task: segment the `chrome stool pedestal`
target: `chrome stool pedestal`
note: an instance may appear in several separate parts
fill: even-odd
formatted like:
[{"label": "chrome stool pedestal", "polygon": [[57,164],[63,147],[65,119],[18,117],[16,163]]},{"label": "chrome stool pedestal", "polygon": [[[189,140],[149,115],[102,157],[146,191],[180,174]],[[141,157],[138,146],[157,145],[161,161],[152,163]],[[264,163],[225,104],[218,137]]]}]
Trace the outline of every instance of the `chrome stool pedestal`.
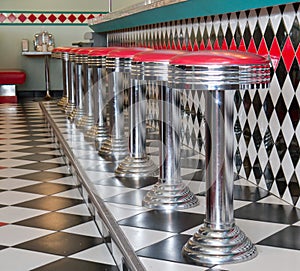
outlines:
[{"label": "chrome stool pedestal", "polygon": [[255,247],[243,232],[235,224],[233,206],[233,184],[234,176],[233,172],[234,152],[234,132],[233,128],[234,90],[238,90],[243,84],[268,84],[269,78],[269,63],[265,58],[251,54],[226,51],[201,51],[197,53],[191,53],[175,57],[170,61],[169,84],[172,89],[188,89],[192,91],[204,90],[206,105],[205,111],[206,127],[205,145],[206,177],[206,217],[204,222],[196,233],[184,246],[182,251],[184,256],[187,260],[200,264],[222,264],[239,262],[249,260],[256,256],[257,252]]},{"label": "chrome stool pedestal", "polygon": [[[152,190],[147,193],[143,200],[143,206],[150,208],[165,210],[183,209],[195,206],[199,203],[195,195],[191,192],[187,185],[182,182],[180,169],[181,149],[180,130],[181,126],[180,111],[180,95],[179,91],[172,91],[167,87],[168,69],[169,60],[182,52],[176,51],[160,50],[162,51],[152,51],[136,54],[133,59],[132,72],[132,77],[138,80],[135,85],[142,85],[144,89],[146,86],[145,82],[157,82],[159,90],[159,98],[160,122],[159,131],[161,142],[159,157],[160,161],[159,180],[155,185]],[[140,130],[144,135],[146,132],[145,117],[139,121],[144,125]],[[145,145],[145,136],[140,138],[141,146]],[[146,107],[142,105],[139,111],[146,110]],[[152,174],[156,174],[155,168],[151,167]],[[146,155],[144,148],[143,155]],[[126,160],[121,163],[121,165],[127,161]]]},{"label": "chrome stool pedestal", "polygon": [[101,145],[104,140],[108,139],[107,114],[106,107],[107,109],[107,83],[106,60],[106,55],[111,51],[117,49],[114,47],[101,48],[96,48],[90,52],[88,56],[89,60],[89,65],[92,69],[92,81],[94,108],[94,121],[93,125],[85,134],[85,139],[88,141],[94,141],[96,150],[98,151]]},{"label": "chrome stool pedestal", "polygon": [[110,51],[106,58],[106,69],[108,73],[108,104],[109,126],[109,138],[103,141],[99,150],[99,155],[105,159],[111,161],[123,160],[128,154],[128,140],[125,136],[124,123],[124,90],[129,87],[129,77],[131,70],[131,63],[133,56],[137,53],[145,50],[145,48],[124,48]]},{"label": "chrome stool pedestal", "polygon": [[62,107],[62,111],[69,117],[69,116],[75,108],[76,106],[76,100],[75,94],[76,96],[75,85],[75,71],[76,67],[75,60],[75,54],[78,49],[79,51],[79,48],[71,48],[68,53],[69,62],[68,77],[68,100],[66,104]]},{"label": "chrome stool pedestal", "polygon": [[94,120],[93,112],[92,81],[92,68],[88,64],[89,62],[88,57],[88,53],[93,49],[88,47],[89,48],[83,48],[76,53],[77,57],[77,63],[81,63],[82,75],[82,110],[79,115],[78,112],[75,121],[76,127],[80,129],[85,132],[93,126]]}]

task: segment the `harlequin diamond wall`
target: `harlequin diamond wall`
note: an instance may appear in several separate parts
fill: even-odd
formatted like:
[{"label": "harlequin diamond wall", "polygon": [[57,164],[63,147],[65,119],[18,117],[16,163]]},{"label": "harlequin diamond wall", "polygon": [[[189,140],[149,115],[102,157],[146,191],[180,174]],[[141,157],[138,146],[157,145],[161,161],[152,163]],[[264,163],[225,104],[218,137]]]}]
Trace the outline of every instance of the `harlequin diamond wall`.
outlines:
[{"label": "harlequin diamond wall", "polygon": [[[300,146],[300,126],[299,122],[300,112],[299,106],[300,100],[299,74],[300,52],[299,43],[300,39],[299,28],[300,15],[299,10],[299,3],[289,4],[214,16],[202,17],[138,27],[109,33],[108,40],[110,46],[139,46],[159,49],[206,50],[225,49],[246,51],[270,56],[273,64],[271,85],[269,90],[259,89],[255,91],[237,91],[235,95],[236,113],[235,129],[236,139],[236,170],[238,174],[254,182],[294,205],[300,208]],[[202,94],[185,91],[183,96],[184,120],[184,143],[203,152],[203,143],[204,130],[203,123],[204,99]],[[148,96],[153,98],[157,97],[157,88],[153,85]],[[149,115],[155,115],[156,108],[151,103]]]}]

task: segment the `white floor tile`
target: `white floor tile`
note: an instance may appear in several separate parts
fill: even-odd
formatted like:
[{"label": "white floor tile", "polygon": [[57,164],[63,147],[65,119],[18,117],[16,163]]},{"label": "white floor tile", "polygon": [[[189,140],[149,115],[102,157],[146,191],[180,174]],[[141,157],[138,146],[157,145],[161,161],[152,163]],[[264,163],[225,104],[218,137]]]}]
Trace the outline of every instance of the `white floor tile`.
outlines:
[{"label": "white floor tile", "polygon": [[226,265],[222,265],[221,268],[232,271],[251,271],[255,270],[272,271],[295,270],[298,270],[300,263],[300,251],[294,250],[285,249],[281,249],[273,247],[263,246],[257,246],[258,252],[258,256],[251,260],[243,263]]},{"label": "white floor tile", "polygon": [[62,213],[74,214],[77,215],[89,216],[91,215],[89,210],[87,206],[85,205],[87,204],[81,204],[68,208],[56,211]]},{"label": "white floor tile", "polygon": [[70,174],[70,172],[67,166],[63,166],[59,167],[47,170],[45,171],[52,172],[67,174]]},{"label": "white floor tile", "polygon": [[78,189],[77,188],[69,190],[59,193],[52,195],[55,196],[69,198],[78,199],[82,199],[82,197]]},{"label": "white floor tile", "polygon": [[69,176],[67,177],[61,178],[54,180],[53,180],[49,182],[63,184],[75,185],[76,183],[73,176]]},{"label": "white floor tile", "polygon": [[121,187],[116,187],[106,186],[96,185],[95,187],[98,194],[101,198],[105,200],[105,198],[111,197],[119,194],[128,192],[133,191],[135,190],[133,189]]},{"label": "white floor tile", "polygon": [[150,210],[144,207],[131,205],[120,204],[110,203],[107,202],[105,203],[107,207],[117,221],[131,216],[136,215],[143,212],[149,211]]},{"label": "white floor tile", "polygon": [[104,244],[102,244],[86,250],[85,250],[82,252],[77,253],[70,256],[69,257],[83,260],[95,262],[102,263],[110,265],[115,265],[115,263],[106,245]]},{"label": "white floor tile", "polygon": [[42,229],[28,227],[16,225],[8,225],[0,227],[0,244],[3,245],[8,246],[12,246],[31,240],[53,233],[55,231],[53,231]]},{"label": "white floor tile", "polygon": [[0,180],[0,189],[11,190],[27,186],[36,184],[41,182],[35,181],[22,179],[14,178],[7,178]]},{"label": "white floor tile", "polygon": [[19,169],[15,168],[9,168],[5,169],[0,169],[0,177],[15,177],[36,172],[36,170]]},{"label": "white floor tile", "polygon": [[242,230],[253,243],[256,243],[277,232],[287,227],[289,226],[287,225],[276,223],[272,223],[256,221],[246,220],[240,219],[236,219],[235,221],[237,226]]},{"label": "white floor tile", "polygon": [[1,193],[0,194],[0,204],[9,205],[11,205],[39,198],[45,196],[31,193],[27,193],[15,191],[6,191]]},{"label": "white floor tile", "polygon": [[264,198],[256,202],[259,203],[263,203],[274,204],[287,205],[291,205],[281,199],[273,195],[271,195],[269,196]]},{"label": "white floor tile", "polygon": [[11,151],[7,151],[9,152],[0,152],[0,158],[15,158],[29,155],[29,153],[21,152]]},{"label": "white floor tile", "polygon": [[19,150],[28,148],[28,146],[16,145],[0,145],[0,150],[4,151],[8,151]]},{"label": "white floor tile", "polygon": [[128,240],[130,240],[130,244],[133,246],[134,250],[137,250],[155,243],[172,236],[177,234],[175,233],[165,232],[139,228],[134,227],[122,226],[121,227],[121,228]]},{"label": "white floor tile", "polygon": [[170,271],[168,270],[177,271],[204,271],[208,269],[203,267],[183,264],[173,262],[165,261],[158,260],[149,258],[139,257],[139,258],[145,267],[147,271],[156,271],[161,270]]},{"label": "white floor tile", "polygon": [[13,167],[20,166],[33,163],[36,161],[23,160],[17,159],[13,159],[9,158],[7,159],[0,160],[0,166],[9,167]]},{"label": "white floor tile", "polygon": [[99,237],[100,238],[101,236],[97,227],[94,221],[89,221],[89,222],[63,230],[65,232],[77,234],[89,236],[95,237]]},{"label": "white floor tile", "polygon": [[20,249],[10,248],[6,248],[8,249],[1,250],[0,253],[1,270],[6,271],[21,271],[30,270],[57,260],[61,259],[63,257],[37,252]]},{"label": "white floor tile", "polygon": [[12,206],[7,206],[2,208],[1,207],[0,217],[0,221],[2,222],[9,223],[13,223],[29,218],[44,214],[48,212],[48,211],[41,210],[35,209],[27,208]]}]

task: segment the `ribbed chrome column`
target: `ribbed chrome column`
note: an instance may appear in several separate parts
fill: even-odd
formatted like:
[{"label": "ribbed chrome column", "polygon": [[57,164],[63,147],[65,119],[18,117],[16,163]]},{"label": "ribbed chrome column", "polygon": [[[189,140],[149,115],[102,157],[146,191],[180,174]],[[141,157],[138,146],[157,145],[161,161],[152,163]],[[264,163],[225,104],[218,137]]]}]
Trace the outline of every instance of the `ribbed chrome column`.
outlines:
[{"label": "ribbed chrome column", "polygon": [[129,114],[129,154],[119,165],[115,171],[116,176],[118,177],[137,178],[149,176],[153,176],[157,175],[158,171],[157,167],[152,160],[150,160],[146,152],[146,110],[147,106],[146,93],[146,88],[145,83],[139,80],[135,79],[131,79],[131,86],[129,90],[129,108],[128,106]]},{"label": "ribbed chrome column", "polygon": [[81,117],[78,117],[77,121],[75,119],[76,127],[80,129],[85,133],[92,127],[94,123],[93,108],[93,97],[92,76],[92,69],[93,68],[89,67],[88,53],[86,49],[84,53],[78,56],[78,60],[82,65],[82,70],[83,74],[82,79],[82,109],[83,111]]},{"label": "ribbed chrome column", "polygon": [[[199,203],[197,198],[190,190],[188,186],[182,181],[181,176],[180,162],[181,158],[181,140],[180,136],[181,126],[180,92],[169,89],[167,85],[168,73],[168,67],[169,59],[176,54],[176,52],[164,51],[145,52],[139,61],[133,63],[132,70],[132,76],[140,81],[139,85],[145,80],[154,82],[158,85],[159,91],[159,113],[160,119],[159,132],[161,143],[159,157],[159,177],[158,181],[154,186],[146,195],[143,200],[143,206],[150,208],[165,210],[183,209],[195,206]],[[152,174],[155,174],[154,168],[152,165]],[[142,63],[142,59],[148,60]],[[147,129],[144,126],[144,134]],[[151,60],[156,59],[155,61]]]},{"label": "ribbed chrome column", "polygon": [[106,114],[107,86],[107,73],[105,68],[106,55],[97,56],[93,55],[94,56],[89,56],[89,65],[92,70],[91,74],[93,93],[94,120],[93,126],[87,131],[85,135],[85,139],[89,141],[94,141],[96,150],[98,151],[103,141],[108,138],[107,118]]},{"label": "ribbed chrome column", "polygon": [[65,112],[68,115],[74,110],[75,106],[75,83],[74,85],[75,77],[75,63],[74,54],[69,53],[68,70],[67,68],[68,74],[68,99],[67,104],[64,105],[62,109],[64,113]]},{"label": "ribbed chrome column", "polygon": [[75,92],[75,107],[70,113],[68,117],[71,121],[75,123],[79,121],[77,120],[80,120],[84,113],[83,108],[83,86],[84,78],[86,74],[83,68],[82,67],[82,63],[78,61],[78,57],[75,53],[74,77],[74,83],[73,81]]}]

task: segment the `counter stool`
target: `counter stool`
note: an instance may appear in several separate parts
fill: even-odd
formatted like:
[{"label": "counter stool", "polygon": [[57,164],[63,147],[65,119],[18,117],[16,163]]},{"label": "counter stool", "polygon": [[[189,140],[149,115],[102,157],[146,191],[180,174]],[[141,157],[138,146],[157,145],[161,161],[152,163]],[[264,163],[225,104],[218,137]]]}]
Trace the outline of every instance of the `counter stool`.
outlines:
[{"label": "counter stool", "polygon": [[74,47],[57,47],[52,50],[52,55],[51,53],[52,58],[61,59],[62,61],[62,66],[63,86],[63,92],[62,97],[57,103],[57,105],[64,107],[63,108],[67,105],[70,89],[70,77],[69,79],[70,73],[70,72],[69,52]]},{"label": "counter stool", "polygon": [[[132,70],[133,85],[130,106],[133,110],[130,116],[131,121],[131,125],[130,151],[130,155],[123,161],[120,164],[116,171],[117,175],[129,173],[134,170],[134,166],[139,165],[139,160],[145,160],[147,163],[146,146],[146,126],[145,121],[146,107],[145,103],[146,81],[151,82],[156,82],[159,89],[159,107],[160,119],[159,132],[161,143],[159,154],[160,161],[159,180],[152,190],[148,192],[143,201],[143,205],[150,208],[163,209],[188,208],[198,204],[198,200],[183,183],[181,179],[180,164],[180,149],[181,145],[180,136],[180,97],[179,92],[170,92],[166,85],[168,76],[168,65],[171,58],[183,52],[177,51],[162,50],[160,51],[156,50],[137,54],[133,57]],[[153,165],[150,173],[155,174]],[[143,167],[139,170],[143,173]]]},{"label": "counter stool", "polygon": [[129,147],[129,153],[119,165],[115,171],[116,177],[137,178],[151,176],[156,176],[158,173],[158,167],[148,156],[146,152],[146,112],[147,108],[146,91],[146,80],[159,80],[163,75],[161,74],[162,70],[166,73],[168,64],[167,59],[179,53],[175,51],[154,51],[150,51],[142,52],[135,55],[132,60],[131,75],[131,87],[129,91],[129,139],[128,143]]},{"label": "counter stool", "polygon": [[68,115],[68,120],[69,118],[72,123],[74,120],[76,115],[79,108],[82,108],[82,94],[83,96],[82,87],[82,81],[81,77],[82,77],[81,67],[82,66],[77,64],[77,51],[81,50],[83,48],[79,48],[77,47],[75,48],[70,50],[69,54],[70,68],[71,73],[70,74],[71,85],[70,86],[71,91],[68,103],[66,107],[65,106],[65,111]]},{"label": "counter stool", "polygon": [[123,160],[128,154],[128,141],[125,136],[124,123],[124,89],[130,87],[130,82],[129,78],[131,70],[131,64],[133,56],[138,53],[150,49],[144,48],[123,48],[115,50],[108,53],[106,59],[106,67],[108,74],[108,101],[109,131],[109,139],[104,140],[99,150],[99,155],[105,159],[111,161]]},{"label": "counter stool", "polygon": [[88,57],[88,64],[92,69],[92,80],[93,96],[94,106],[93,104],[94,112],[94,124],[85,134],[85,139],[89,141],[94,140],[96,149],[98,152],[102,141],[108,138],[107,115],[106,109],[107,97],[107,83],[106,60],[106,56],[110,51],[118,49],[117,47],[106,47],[100,48],[100,47],[89,52]]},{"label": "counter stool", "polygon": [[234,152],[233,112],[234,108],[234,90],[238,90],[242,86],[252,87],[256,84],[268,85],[270,76],[269,69],[269,61],[263,57],[253,54],[230,51],[202,51],[195,53],[189,53],[175,57],[170,61],[169,72],[169,87],[180,90],[187,89],[194,91],[204,91],[205,99],[205,113],[206,125],[205,148],[206,174],[206,219],[199,229],[184,246],[182,251],[185,258],[189,261],[201,264],[221,264],[245,261],[256,256],[256,248],[240,229],[235,225],[233,207],[233,184],[234,176],[233,172]]},{"label": "counter stool", "polygon": [[74,80],[75,86],[75,102],[76,104],[74,109],[69,116],[70,120],[75,123],[76,127],[80,128],[82,126],[83,120],[82,118],[86,115],[87,110],[85,105],[89,99],[89,89],[88,85],[89,85],[88,69],[87,64],[88,66],[88,54],[91,49],[91,47],[82,48],[82,47],[74,51],[75,69],[74,76],[75,76]]}]

